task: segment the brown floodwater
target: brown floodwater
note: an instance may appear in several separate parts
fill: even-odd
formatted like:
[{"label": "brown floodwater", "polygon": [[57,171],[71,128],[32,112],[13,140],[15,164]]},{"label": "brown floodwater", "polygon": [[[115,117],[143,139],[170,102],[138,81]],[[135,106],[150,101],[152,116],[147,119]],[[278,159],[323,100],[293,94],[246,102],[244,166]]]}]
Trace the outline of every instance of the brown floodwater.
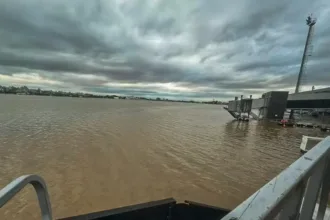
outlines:
[{"label": "brown floodwater", "polygon": [[[48,185],[54,217],[59,218],[171,197],[179,201],[191,200],[230,209],[236,206],[300,156],[299,145],[302,135],[326,136],[315,129],[293,128],[283,128],[271,123],[252,121],[248,123],[240,123],[232,120],[231,116],[218,105],[209,105],[126,100],[86,99],[79,98],[0,95],[0,184],[1,188],[17,177],[24,174],[37,174],[43,177]],[[39,219],[40,215],[35,194],[31,186],[23,190],[11,201],[0,209],[0,219]]]}]

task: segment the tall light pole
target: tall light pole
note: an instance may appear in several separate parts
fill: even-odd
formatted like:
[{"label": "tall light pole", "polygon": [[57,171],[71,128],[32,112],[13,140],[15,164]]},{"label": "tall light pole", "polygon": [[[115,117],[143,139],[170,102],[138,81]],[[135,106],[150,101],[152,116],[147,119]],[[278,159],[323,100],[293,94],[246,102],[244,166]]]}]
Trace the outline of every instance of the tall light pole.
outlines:
[{"label": "tall light pole", "polygon": [[[303,54],[300,68],[296,85],[295,92],[295,93],[299,93],[301,84],[302,76],[305,74],[308,57],[312,55],[312,41],[314,30],[314,26],[316,23],[316,19],[312,17],[312,14],[308,16],[306,20],[306,25],[309,26],[308,33]],[[290,115],[290,119],[293,119],[293,115],[294,111],[292,110],[291,109]]]},{"label": "tall light pole", "polygon": [[314,31],[314,26],[316,23],[316,19],[311,16],[313,15],[311,15],[307,17],[306,21],[306,25],[310,26],[309,27],[308,33],[306,41],[303,55],[300,68],[298,77],[295,90],[295,93],[298,93],[300,89],[301,81],[302,77],[304,74],[306,69],[306,65],[308,60],[308,57],[311,56],[312,50],[312,39]]}]

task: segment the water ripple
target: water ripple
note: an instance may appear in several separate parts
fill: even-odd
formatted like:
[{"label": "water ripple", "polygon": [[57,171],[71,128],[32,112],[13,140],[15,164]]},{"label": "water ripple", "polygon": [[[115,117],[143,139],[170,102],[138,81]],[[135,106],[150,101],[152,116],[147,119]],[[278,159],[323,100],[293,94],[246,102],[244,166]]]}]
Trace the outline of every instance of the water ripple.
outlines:
[{"label": "water ripple", "polygon": [[[302,134],[317,136],[323,135],[314,130],[281,128],[273,124],[260,122],[242,123],[232,121],[229,114],[223,111],[221,106],[139,101],[87,99],[1,95],[0,100],[2,107],[0,114],[0,187],[4,185],[17,176],[28,173],[41,174],[48,182],[55,218],[58,218],[169,197],[174,197],[180,200],[187,199],[227,208],[233,208],[257,189],[299,157],[299,144]],[[27,189],[10,203],[0,210],[0,219],[35,219],[38,208],[36,204],[27,205],[27,201],[36,201],[31,189]]]}]

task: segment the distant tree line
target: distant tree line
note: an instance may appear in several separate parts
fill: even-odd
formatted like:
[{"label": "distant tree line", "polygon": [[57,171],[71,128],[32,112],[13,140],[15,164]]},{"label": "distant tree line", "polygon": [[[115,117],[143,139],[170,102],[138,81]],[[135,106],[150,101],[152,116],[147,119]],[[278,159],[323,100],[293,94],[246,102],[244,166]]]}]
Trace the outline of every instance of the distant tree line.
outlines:
[{"label": "distant tree line", "polygon": [[158,98],[160,97],[154,98],[136,97],[132,96],[126,97],[127,96],[107,95],[95,95],[95,94],[76,92],[78,93],[70,92],[58,91],[50,90],[34,89],[29,88],[26,86],[17,87],[13,86],[1,86],[0,84],[0,94],[7,94],[28,95],[50,96],[75,97],[90,98],[98,98],[119,99],[125,99],[144,100],[157,101],[176,102],[193,103],[214,104],[220,105],[224,104],[228,104],[227,103],[213,100],[214,101],[199,101],[201,102],[190,100],[191,101],[181,100],[173,100],[162,98]]},{"label": "distant tree line", "polygon": [[8,94],[27,95],[51,96],[75,97],[94,98],[103,98],[116,99],[114,98],[122,99],[126,99],[126,97],[119,96],[115,95],[95,95],[95,94],[76,92],[78,93],[70,92],[59,91],[47,90],[41,90],[40,88],[36,89],[31,89],[25,86],[19,87],[11,86],[5,87],[7,86],[0,86],[0,93]]}]

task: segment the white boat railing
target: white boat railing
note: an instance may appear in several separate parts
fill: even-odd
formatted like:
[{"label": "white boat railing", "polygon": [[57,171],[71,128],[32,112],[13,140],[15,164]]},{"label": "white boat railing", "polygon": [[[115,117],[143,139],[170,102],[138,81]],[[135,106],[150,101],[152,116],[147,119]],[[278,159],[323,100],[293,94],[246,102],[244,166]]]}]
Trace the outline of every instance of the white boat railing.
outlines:
[{"label": "white boat railing", "polygon": [[49,196],[45,182],[42,178],[36,175],[26,175],[18,178],[13,181],[2,189],[0,191],[0,208],[3,206],[19,192],[27,185],[30,184],[33,186],[36,192],[38,198],[39,204],[41,210],[42,220],[52,220],[52,214]]},{"label": "white boat railing", "polygon": [[[309,220],[313,219],[313,213],[316,212],[316,220],[324,219],[325,213],[327,207],[330,184],[330,165],[329,161],[330,155],[330,136],[328,136],[282,172],[268,183],[261,188],[222,219],[223,220],[267,220],[271,219],[288,220],[294,219],[305,220]],[[319,202],[317,210],[315,209],[318,198]]]}]

